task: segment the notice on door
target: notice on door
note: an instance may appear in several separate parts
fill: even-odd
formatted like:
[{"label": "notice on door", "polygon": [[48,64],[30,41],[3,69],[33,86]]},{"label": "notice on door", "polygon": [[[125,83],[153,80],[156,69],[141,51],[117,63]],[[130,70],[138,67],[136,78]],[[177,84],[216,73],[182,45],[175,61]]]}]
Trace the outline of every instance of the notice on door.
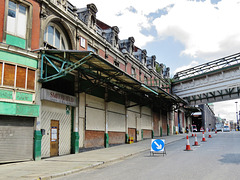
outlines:
[{"label": "notice on door", "polygon": [[51,141],[53,142],[57,141],[57,127],[52,127],[51,132]]}]

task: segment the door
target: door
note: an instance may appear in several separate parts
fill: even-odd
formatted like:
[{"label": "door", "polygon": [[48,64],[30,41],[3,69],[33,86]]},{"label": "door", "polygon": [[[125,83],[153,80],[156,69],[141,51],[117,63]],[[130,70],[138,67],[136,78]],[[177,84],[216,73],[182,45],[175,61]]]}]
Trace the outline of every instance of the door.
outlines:
[{"label": "door", "polygon": [[58,156],[59,154],[59,121],[57,120],[51,120],[51,129],[50,144],[50,154],[51,158],[53,156]]}]

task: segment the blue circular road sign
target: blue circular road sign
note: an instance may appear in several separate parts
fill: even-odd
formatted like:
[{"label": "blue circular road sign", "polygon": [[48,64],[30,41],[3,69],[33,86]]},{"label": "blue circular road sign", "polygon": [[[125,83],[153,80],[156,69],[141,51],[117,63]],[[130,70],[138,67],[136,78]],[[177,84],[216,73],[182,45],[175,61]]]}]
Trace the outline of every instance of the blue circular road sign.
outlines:
[{"label": "blue circular road sign", "polygon": [[164,149],[164,140],[158,139],[154,139],[156,140],[152,140],[152,146],[151,144],[152,151],[163,151]]}]

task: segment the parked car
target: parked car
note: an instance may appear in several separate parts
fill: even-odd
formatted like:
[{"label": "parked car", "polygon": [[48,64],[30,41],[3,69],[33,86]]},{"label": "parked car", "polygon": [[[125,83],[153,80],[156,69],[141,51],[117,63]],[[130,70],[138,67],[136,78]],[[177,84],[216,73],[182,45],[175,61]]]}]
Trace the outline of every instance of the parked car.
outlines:
[{"label": "parked car", "polygon": [[223,132],[230,132],[230,127],[228,126],[224,126],[223,128]]},{"label": "parked car", "polygon": [[197,129],[196,125],[192,125],[192,130],[193,132],[197,132]]},{"label": "parked car", "polygon": [[217,123],[216,126],[216,131],[223,131],[223,124],[221,123]]},{"label": "parked car", "polygon": [[200,129],[200,132],[204,132],[204,128],[202,126]]}]

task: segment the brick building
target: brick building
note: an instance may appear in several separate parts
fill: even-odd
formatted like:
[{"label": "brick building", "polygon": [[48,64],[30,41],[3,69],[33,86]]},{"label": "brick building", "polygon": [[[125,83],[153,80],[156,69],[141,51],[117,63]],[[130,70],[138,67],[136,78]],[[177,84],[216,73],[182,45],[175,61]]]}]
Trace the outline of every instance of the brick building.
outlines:
[{"label": "brick building", "polygon": [[[37,160],[41,158],[80,152],[78,148],[106,147],[110,145],[127,143],[129,137],[133,137],[135,142],[153,136],[171,135],[176,132],[177,127],[184,127],[190,123],[183,107],[186,102],[171,94],[171,85],[169,79],[169,68],[162,64],[157,63],[157,57],[153,55],[148,55],[147,50],[136,47],[134,37],[122,40],[118,38],[119,30],[117,26],[110,26],[97,19],[98,8],[93,4],[81,5],[85,8],[77,8],[65,0],[38,0],[18,1],[0,0],[1,13],[0,18],[0,107],[0,130],[5,132],[4,125],[11,121],[12,125],[8,124],[9,134],[5,133],[7,141],[0,140],[1,148],[4,144],[8,149],[18,146],[22,154],[28,154],[27,158],[20,156],[12,158],[14,151],[10,153],[5,159],[0,159],[0,162],[13,161],[28,159],[33,159]],[[17,134],[11,133],[16,130],[14,125],[20,124],[24,122],[20,129],[19,141],[23,142],[24,137],[28,137],[29,146],[21,147],[13,139]],[[1,155],[8,153],[1,151]],[[28,127],[28,132],[24,130]]]}]

